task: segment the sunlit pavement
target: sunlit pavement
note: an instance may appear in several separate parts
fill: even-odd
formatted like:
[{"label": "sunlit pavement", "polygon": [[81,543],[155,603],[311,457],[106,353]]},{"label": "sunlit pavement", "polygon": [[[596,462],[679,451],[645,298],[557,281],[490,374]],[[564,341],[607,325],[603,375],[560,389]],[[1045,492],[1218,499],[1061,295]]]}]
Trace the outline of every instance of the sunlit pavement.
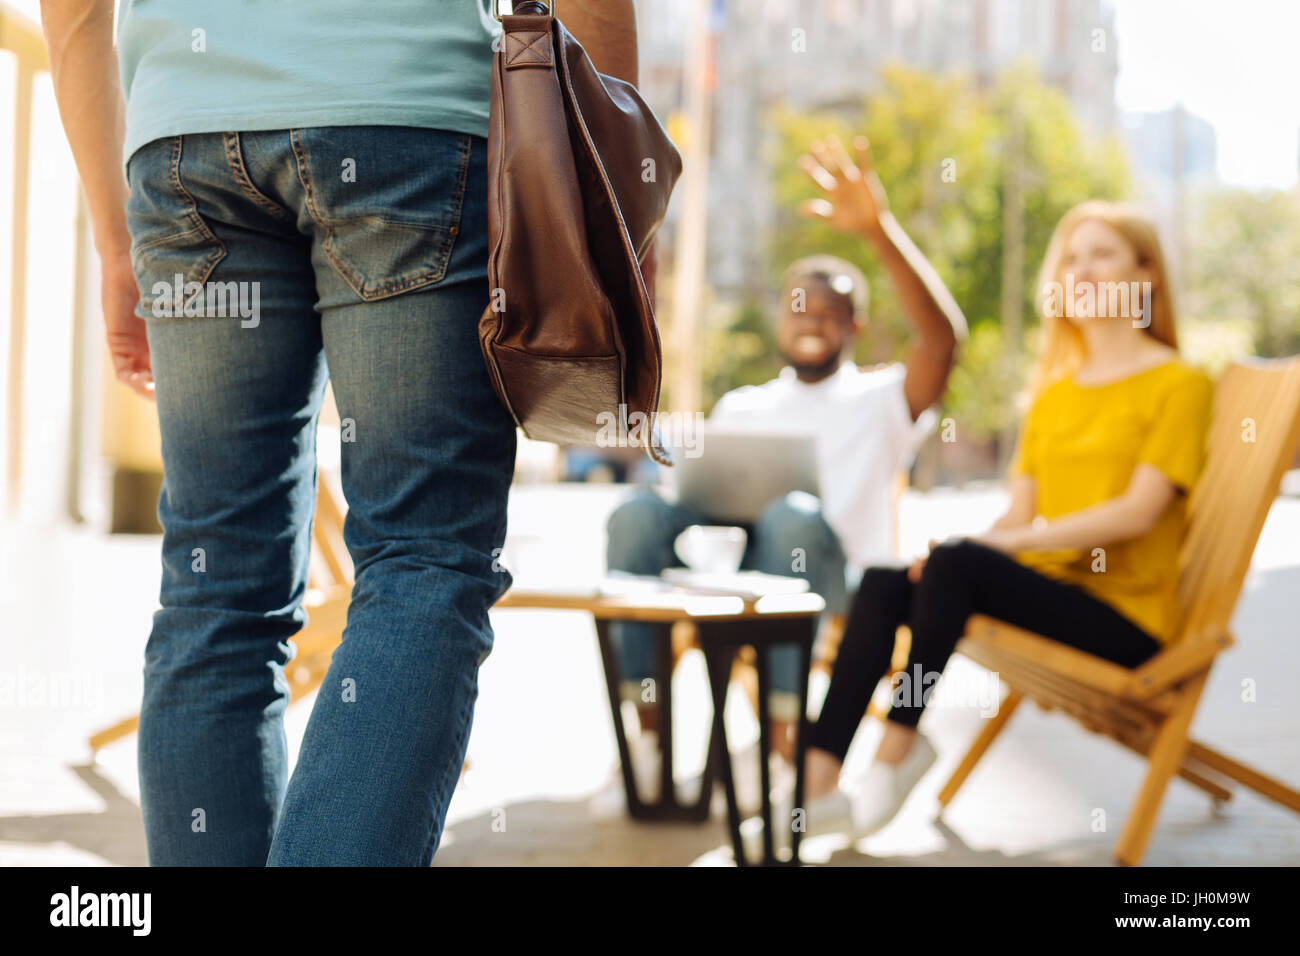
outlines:
[{"label": "sunlit pavement", "polygon": [[[91,766],[85,737],[138,708],[143,648],[158,587],[157,537],[104,536],[82,528],[0,526],[0,761],[0,865],[144,865],[146,856],[138,805],[134,735],[108,747]],[[450,806],[444,839],[435,864],[711,865],[731,863],[722,815],[703,825],[633,824],[606,798],[618,764],[592,624],[581,613],[494,611],[497,645],[482,669],[468,773]],[[943,680],[956,704],[932,708],[922,728],[936,744],[940,760],[893,825],[854,847],[835,835],[804,841],[804,860],[835,865],[1105,864],[1143,773],[1140,759],[1062,716],[1023,706],[942,818],[936,820],[934,795],[981,725],[978,702],[989,686],[984,671],[958,658]],[[1300,780],[1300,498],[1277,501],[1262,536],[1235,623],[1238,644],[1217,662],[1193,726],[1193,736],[1293,785]],[[1300,827],[1296,816],[1242,790],[1219,812],[1203,794],[1177,779],[1170,785],[1145,862],[1149,864],[1300,864]],[[520,486],[512,499],[510,557],[522,577],[537,569],[589,577],[603,567],[603,519],[625,489],[614,486]],[[903,549],[916,550],[930,537],[982,529],[997,513],[1004,498],[994,489],[908,493],[902,509]],[[690,777],[702,764],[709,709],[702,660],[688,653],[673,685],[679,777]],[[727,716],[734,743],[743,745],[758,732],[743,696],[733,689]],[[291,707],[286,728],[294,758],[311,706],[311,697]],[[849,756],[850,771],[868,756],[879,729],[867,723]],[[61,682],[61,699],[32,699],[35,678]],[[1255,702],[1242,700],[1246,681],[1254,681]]]}]

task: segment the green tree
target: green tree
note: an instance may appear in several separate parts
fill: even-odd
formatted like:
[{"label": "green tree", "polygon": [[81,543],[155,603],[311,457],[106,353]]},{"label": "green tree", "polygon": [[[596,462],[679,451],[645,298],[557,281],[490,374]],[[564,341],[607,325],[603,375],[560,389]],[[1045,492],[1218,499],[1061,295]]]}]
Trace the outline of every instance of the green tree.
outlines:
[{"label": "green tree", "polygon": [[705,407],[710,408],[725,392],[743,385],[760,384],[772,378],[779,368],[780,360],[776,352],[775,331],[770,312],[753,299],[743,301],[730,317],[730,322],[705,322],[703,386]]},{"label": "green tree", "polygon": [[1275,192],[1254,193],[1243,190],[1219,190],[1200,197],[1194,205],[1184,273],[1187,291],[1185,314],[1192,320],[1220,323],[1243,322],[1248,326],[1260,355],[1275,357],[1300,353],[1300,194]]}]

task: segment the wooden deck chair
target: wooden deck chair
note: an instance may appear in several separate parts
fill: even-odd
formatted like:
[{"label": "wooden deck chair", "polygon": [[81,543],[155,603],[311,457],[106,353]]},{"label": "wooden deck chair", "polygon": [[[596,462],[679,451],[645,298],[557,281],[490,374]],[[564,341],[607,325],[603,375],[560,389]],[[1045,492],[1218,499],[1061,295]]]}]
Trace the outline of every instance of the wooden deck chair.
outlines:
[{"label": "wooden deck chair", "polygon": [[1221,802],[1231,796],[1225,785],[1232,779],[1299,813],[1300,793],[1188,737],[1188,730],[1215,657],[1234,642],[1228,628],[1258,537],[1286,469],[1300,442],[1300,356],[1283,360],[1253,360],[1229,366],[1217,383],[1204,471],[1189,501],[1189,529],[1179,560],[1181,616],[1174,640],[1147,663],[1131,670],[985,616],[973,616],[956,650],[1000,675],[1010,689],[995,718],[988,721],[938,797],[946,807],[1022,700],[1028,696],[1045,709],[1058,709],[1146,758],[1148,771],[1113,852],[1119,864],[1138,865],[1148,842],[1167,784],[1175,773]]}]

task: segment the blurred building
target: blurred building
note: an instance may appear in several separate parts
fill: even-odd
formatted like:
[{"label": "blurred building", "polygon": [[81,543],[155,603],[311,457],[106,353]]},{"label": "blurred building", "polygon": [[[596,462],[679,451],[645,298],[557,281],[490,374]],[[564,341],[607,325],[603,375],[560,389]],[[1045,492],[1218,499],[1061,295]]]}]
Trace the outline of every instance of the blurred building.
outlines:
[{"label": "blurred building", "polygon": [[763,114],[777,103],[808,110],[840,107],[856,110],[878,79],[880,66],[892,61],[935,72],[965,72],[988,84],[1009,64],[1025,57],[1066,94],[1084,125],[1095,133],[1112,132],[1117,122],[1114,92],[1117,64],[1112,5],[1104,0],[697,0],[658,0],[638,5],[642,92],[661,116],[673,116],[683,104],[683,64],[694,3],[712,4],[710,47],[715,59],[708,72],[712,93],[709,184],[708,283],[722,297],[761,291],[768,272],[763,241],[775,223],[774,199],[761,157],[767,144]]},{"label": "blurred building", "polygon": [[1179,105],[1165,111],[1124,113],[1120,118],[1120,130],[1140,197],[1151,211],[1166,242],[1170,266],[1176,271],[1180,268],[1185,254],[1187,208],[1189,199],[1197,190],[1215,183],[1218,179],[1216,134],[1212,124]]},{"label": "blurred building", "polygon": [[1179,106],[1165,111],[1122,114],[1120,120],[1121,134],[1140,188],[1158,198],[1169,198],[1180,183],[1195,187],[1217,180],[1216,150],[1217,144],[1215,131],[1212,124]]}]

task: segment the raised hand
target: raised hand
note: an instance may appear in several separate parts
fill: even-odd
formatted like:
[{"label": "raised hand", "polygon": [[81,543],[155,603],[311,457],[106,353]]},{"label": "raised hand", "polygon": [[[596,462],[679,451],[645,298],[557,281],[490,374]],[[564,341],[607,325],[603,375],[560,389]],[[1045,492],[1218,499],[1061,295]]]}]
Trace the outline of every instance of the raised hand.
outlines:
[{"label": "raised hand", "polygon": [[798,209],[804,215],[823,219],[839,231],[856,234],[875,234],[881,230],[881,219],[888,211],[887,196],[873,167],[868,140],[861,135],[854,138],[856,161],[850,157],[838,138],[832,135],[810,144],[809,153],[799,157],[799,165],[817,185],[822,193],[822,198],[807,200]]}]

